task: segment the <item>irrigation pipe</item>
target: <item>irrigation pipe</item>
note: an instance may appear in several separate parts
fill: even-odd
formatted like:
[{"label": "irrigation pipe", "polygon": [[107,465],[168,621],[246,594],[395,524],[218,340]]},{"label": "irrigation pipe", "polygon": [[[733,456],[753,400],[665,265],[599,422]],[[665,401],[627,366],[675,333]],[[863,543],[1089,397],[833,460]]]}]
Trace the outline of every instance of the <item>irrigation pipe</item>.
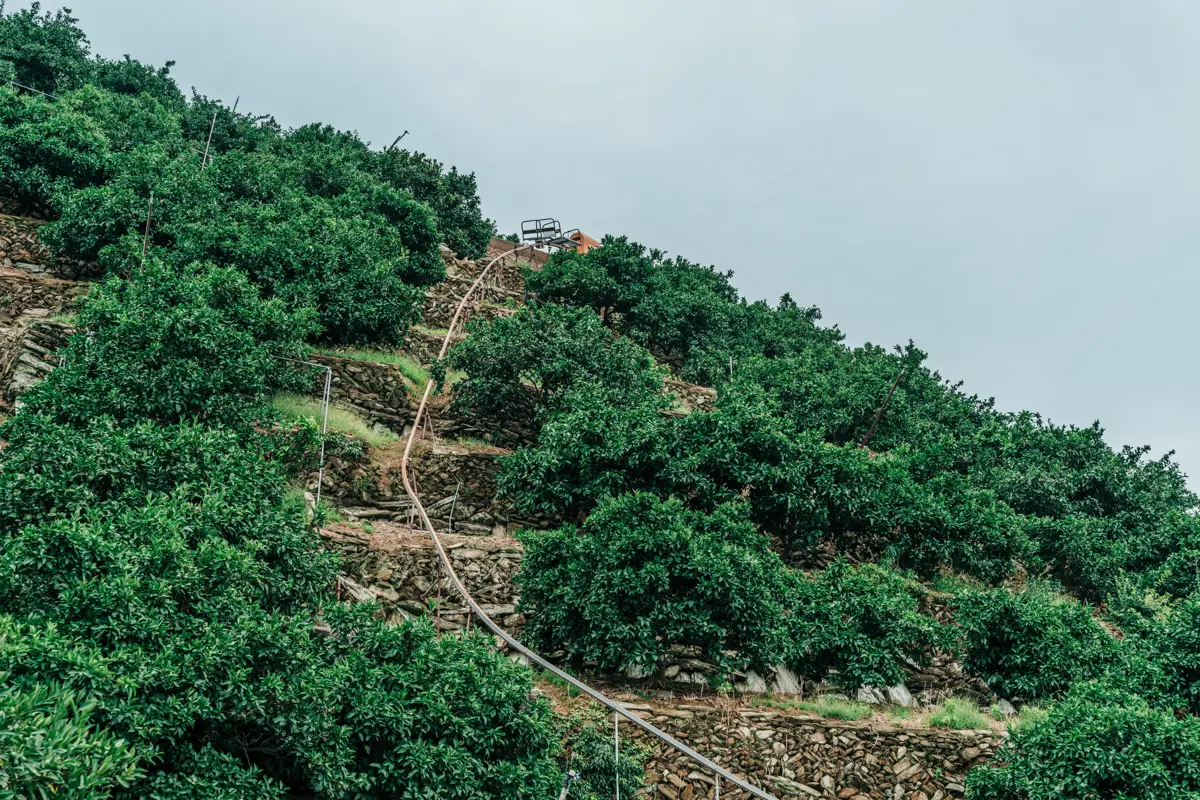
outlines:
[{"label": "irrigation pipe", "polygon": [[[548,661],[513,637],[490,618],[473,598],[456,573],[433,525],[412,484],[409,472],[410,455],[435,382],[430,378],[422,396],[406,442],[401,463],[401,477],[405,490],[432,540],[440,562],[458,593],[463,597],[470,609],[491,632],[534,663],[565,681],[601,704],[692,759],[714,773],[719,781],[720,777],[764,800],[778,800],[774,796],[750,784],[655,726]],[[439,361],[445,357],[460,318],[468,302],[493,266],[501,260],[533,245],[525,245],[498,255],[488,262],[460,301],[450,322],[438,355]]]}]

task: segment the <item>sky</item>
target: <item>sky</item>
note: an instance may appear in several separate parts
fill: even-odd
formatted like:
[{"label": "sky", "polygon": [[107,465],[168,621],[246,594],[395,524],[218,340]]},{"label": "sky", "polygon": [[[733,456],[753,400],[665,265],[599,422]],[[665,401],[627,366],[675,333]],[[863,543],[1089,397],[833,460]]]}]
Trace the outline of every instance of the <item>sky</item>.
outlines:
[{"label": "sky", "polygon": [[474,0],[210,0],[199,4],[152,0],[68,0],[98,53],[158,63],[173,59],[178,82],[294,127],[316,120],[354,131],[381,148],[408,129],[404,144],[477,175],[485,213],[510,232],[525,218],[552,217],[597,237],[610,232],[736,273],[733,281],[749,299],[776,299],[786,291],[846,333],[849,344],[916,342],[941,374],[1008,410],[1035,409],[1057,423],[1102,423],[1113,446],[1149,444],[1157,456],[1171,449],[1200,490],[1200,417],[1190,408],[1200,380],[1194,361],[1200,320],[1193,310],[1200,292],[1200,5],[1188,0],[1016,0],[980,4],[951,0]]}]

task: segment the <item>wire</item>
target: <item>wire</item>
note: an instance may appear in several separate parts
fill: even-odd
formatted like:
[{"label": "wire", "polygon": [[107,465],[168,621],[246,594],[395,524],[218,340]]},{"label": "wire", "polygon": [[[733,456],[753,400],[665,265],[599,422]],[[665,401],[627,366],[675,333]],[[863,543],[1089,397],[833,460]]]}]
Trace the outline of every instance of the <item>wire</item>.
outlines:
[{"label": "wire", "polygon": [[[586,684],[557,667],[513,637],[486,614],[474,599],[459,578],[424,507],[412,486],[409,471],[410,454],[416,439],[416,434],[435,384],[434,380],[430,379],[421,398],[403,453],[401,465],[401,477],[405,490],[427,531],[431,536],[441,565],[445,569],[455,588],[468,604],[469,608],[492,633],[530,660],[657,738],[691,758],[713,772],[763,800],[779,800],[772,795],[740,778]],[[484,280],[489,270],[503,258],[534,246],[528,243],[498,255],[489,261],[460,301],[448,326],[438,359],[444,358],[466,304]]]}]

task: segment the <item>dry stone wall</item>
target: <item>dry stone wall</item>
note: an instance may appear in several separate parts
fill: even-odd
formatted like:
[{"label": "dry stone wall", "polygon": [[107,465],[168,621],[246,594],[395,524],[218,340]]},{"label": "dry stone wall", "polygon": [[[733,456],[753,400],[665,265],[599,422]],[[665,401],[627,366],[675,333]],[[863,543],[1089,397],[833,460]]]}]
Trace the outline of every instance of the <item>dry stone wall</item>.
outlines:
[{"label": "dry stone wall", "polygon": [[[312,353],[309,359],[331,369],[331,400],[359,411],[371,420],[398,431],[411,424],[415,416],[416,406],[413,395],[413,383],[394,365],[350,359],[321,353]],[[323,372],[315,376],[313,393],[318,396],[322,395],[325,377]]]},{"label": "dry stone wall", "polygon": [[45,222],[31,218],[0,214],[0,267],[18,269],[28,266],[38,271],[51,262],[51,255],[48,249],[38,240],[37,231]]},{"label": "dry stone wall", "polygon": [[26,391],[47,376],[59,363],[57,352],[62,349],[73,330],[72,326],[54,321],[32,317],[22,317],[16,323],[0,329],[0,386],[5,404],[12,404]]},{"label": "dry stone wall", "polygon": [[102,274],[98,265],[57,258],[43,245],[38,237],[38,231],[46,222],[35,218],[15,216],[0,213],[0,268],[17,269],[30,274],[56,277],[74,280],[88,280],[97,278]]},{"label": "dry stone wall", "polygon": [[[631,705],[626,707],[729,769],[782,798],[839,798],[843,800],[938,800],[962,797],[964,776],[971,767],[988,759],[1003,741],[1003,735],[990,730],[956,731],[942,729],[886,727],[877,723],[842,722],[770,711],[679,704],[670,706]],[[623,736],[651,746],[652,756],[647,766],[648,796],[682,800],[714,797],[712,776],[690,760],[627,723]],[[720,790],[723,798],[750,797],[725,783]]]},{"label": "dry stone wall", "polygon": [[74,309],[79,298],[85,293],[87,286],[76,282],[32,275],[19,269],[0,266],[0,324],[24,314],[44,318],[61,311]]},{"label": "dry stone wall", "polygon": [[[395,525],[381,524],[369,533],[351,524],[330,525],[322,531],[323,538],[344,558],[343,588],[359,600],[379,600],[390,622],[429,614],[440,631],[462,630],[467,625],[467,607],[439,568],[436,552],[427,533]],[[512,635],[519,635],[525,624],[525,618],[516,612],[516,599],[512,592],[513,578],[520,564],[521,545],[504,535],[468,536],[445,534],[441,538],[457,574],[486,612]]]},{"label": "dry stone wall", "polygon": [[[452,524],[457,531],[490,532],[500,526],[545,527],[556,523],[549,518],[523,516],[497,495],[495,479],[500,466],[499,459],[507,450],[477,446],[465,447],[438,440],[418,442],[412,457],[411,467],[414,484],[430,517],[444,525]],[[398,442],[386,451],[376,450],[370,460],[357,460],[336,456],[328,458],[322,493],[349,516],[361,520],[411,521],[413,510],[402,483],[400,472],[403,444]]]},{"label": "dry stone wall", "polygon": [[688,411],[694,411],[709,412],[715,410],[716,406],[717,393],[715,389],[675,380],[666,380],[664,386],[665,391],[674,394],[679,403],[683,405]]}]

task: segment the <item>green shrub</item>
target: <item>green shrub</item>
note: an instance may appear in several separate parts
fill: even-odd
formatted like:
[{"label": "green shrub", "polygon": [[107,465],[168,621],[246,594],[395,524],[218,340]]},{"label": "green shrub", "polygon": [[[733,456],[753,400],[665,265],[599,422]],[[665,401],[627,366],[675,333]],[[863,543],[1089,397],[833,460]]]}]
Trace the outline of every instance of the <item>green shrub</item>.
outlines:
[{"label": "green shrub", "polygon": [[1003,589],[964,592],[955,600],[955,619],[962,631],[963,665],[967,672],[982,677],[992,690],[1007,698],[1034,699],[1055,697],[1065,693],[1073,683],[1098,677],[1112,665],[1117,656],[1119,644],[1092,616],[1090,608],[1070,598],[1057,595],[1045,587],[1035,587],[1022,591]]},{"label": "green shrub", "polygon": [[[57,680],[96,699],[95,722],[145,753],[159,752],[152,776],[134,785],[134,791],[167,786],[176,793],[191,785],[195,797],[223,786],[287,784],[329,797],[356,790],[363,797],[390,796],[415,785],[432,796],[445,796],[452,786],[471,785],[479,798],[513,796],[519,789],[548,792],[553,781],[553,738],[547,707],[529,704],[530,674],[493,652],[483,637],[438,639],[427,625],[389,628],[374,618],[375,608],[345,609],[327,600],[336,572],[334,560],[304,525],[295,503],[284,498],[282,476],[234,431],[144,423],[120,429],[100,418],[82,430],[23,411],[4,424],[1,436],[9,443],[0,462],[0,616],[0,667],[22,691]],[[206,742],[239,756],[238,766],[212,776],[196,771],[196,747]]]},{"label": "green shrub", "polygon": [[529,614],[527,636],[545,650],[564,649],[572,662],[592,661],[609,670],[636,666],[654,670],[670,645],[696,646],[724,669],[737,668],[743,661],[761,668],[776,662],[782,650],[781,622],[787,577],[781,563],[738,506],[723,506],[710,515],[688,511],[676,500],[663,500],[643,493],[603,501],[579,530],[571,525],[555,531],[522,533],[526,550],[519,579],[522,606]]},{"label": "green shrub", "polygon": [[863,686],[891,686],[903,680],[905,661],[925,661],[931,649],[945,641],[946,633],[936,621],[919,613],[913,583],[901,574],[875,565],[852,567],[840,559],[808,578],[796,577],[790,594],[787,662],[799,673],[815,680],[827,679],[850,690]]},{"label": "green shrub", "polygon": [[957,730],[972,729],[985,729],[989,727],[988,720],[980,710],[977,704],[972,701],[960,698],[950,698],[930,715],[929,724],[934,727],[943,727]]},{"label": "green shrub", "polygon": [[228,422],[246,420],[275,388],[301,378],[278,358],[302,355],[300,340],[312,327],[311,315],[287,313],[278,302],[261,302],[256,289],[236,270],[212,268],[194,275],[175,274],[152,258],[134,280],[111,279],[93,293],[80,314],[79,327],[65,351],[65,365],[23,398],[30,410],[81,423],[103,414],[122,420],[153,418],[169,424],[188,419]]},{"label": "green shrub", "polygon": [[581,777],[570,785],[569,797],[579,800],[608,800],[617,788],[620,797],[633,797],[642,786],[645,778],[645,764],[650,755],[650,748],[628,739],[629,723],[623,724],[619,760],[614,747],[613,734],[613,720],[593,705],[560,720],[564,750],[561,774],[574,770]]},{"label": "green shrub", "polygon": [[967,795],[972,800],[1092,800],[1096,798],[1142,798],[1146,800],[1190,800],[1200,794],[1200,719],[1193,717],[1177,718],[1169,712],[1153,708],[1141,699],[1098,684],[1080,684],[1065,699],[1051,706],[1046,718],[1014,729],[992,764],[974,769],[967,777]]},{"label": "green shrub", "polygon": [[[142,776],[137,753],[122,740],[103,730],[96,730],[90,721],[95,704],[81,702],[77,695],[54,684],[41,684],[24,691],[10,685],[0,687],[0,797],[11,798],[59,797],[80,800],[109,797],[114,789],[126,787]],[[0,681],[7,683],[9,676],[0,672]]]},{"label": "green shrub", "polygon": [[472,323],[471,335],[451,349],[444,364],[451,369],[465,371],[468,377],[456,386],[455,407],[478,414],[488,419],[502,419],[537,408],[562,407],[557,402],[569,388],[585,383],[599,384],[613,391],[612,398],[634,400],[661,389],[661,376],[649,354],[626,339],[611,336],[595,315],[585,310],[533,304],[522,307],[516,314],[486,323]]},{"label": "green shrub", "polygon": [[668,445],[676,422],[660,413],[666,402],[662,395],[647,395],[637,402],[630,402],[617,390],[586,383],[565,392],[561,401],[562,410],[547,415],[539,432],[537,445],[523,448],[504,458],[496,486],[524,513],[553,515],[580,520],[605,498],[633,491],[669,491],[667,472],[672,457]]}]

